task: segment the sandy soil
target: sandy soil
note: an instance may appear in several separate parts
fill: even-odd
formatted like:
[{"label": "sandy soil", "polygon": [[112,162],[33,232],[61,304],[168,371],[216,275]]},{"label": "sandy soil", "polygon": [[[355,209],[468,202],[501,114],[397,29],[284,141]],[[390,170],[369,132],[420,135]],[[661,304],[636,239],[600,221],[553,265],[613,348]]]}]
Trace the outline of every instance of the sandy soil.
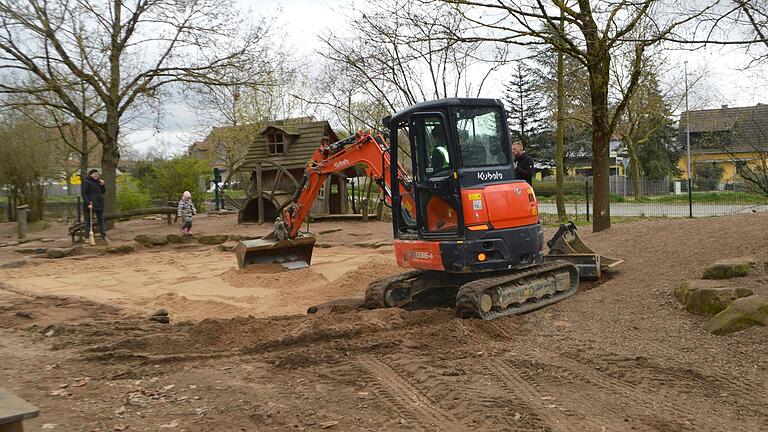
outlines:
[{"label": "sandy soil", "polygon": [[[32,431],[47,423],[46,430],[141,430],[231,431],[314,430],[372,431],[376,430],[625,431],[768,431],[768,330],[756,327],[724,338],[710,335],[700,328],[703,319],[684,312],[671,294],[682,279],[699,277],[704,266],[719,258],[749,255],[768,261],[768,227],[762,214],[718,218],[625,224],[597,234],[584,233],[587,242],[602,253],[626,259],[617,273],[598,284],[583,285],[578,295],[534,313],[487,322],[457,319],[449,309],[366,311],[343,305],[313,316],[298,315],[299,307],[281,316],[243,316],[182,321],[166,325],[151,323],[121,307],[65,297],[0,291],[0,383],[42,408],[42,417],[29,422]],[[141,294],[129,295],[123,290],[86,293],[96,299],[116,304],[128,298],[132,307],[142,308],[137,299],[163,299],[151,308],[181,298],[255,310],[261,307],[243,300],[270,290],[275,305],[301,293],[313,299],[346,297],[363,291],[368,279],[393,270],[389,250],[342,247],[317,250],[318,264],[327,257],[334,271],[315,266],[304,271],[304,277],[321,280],[308,289],[305,278],[266,270],[234,272],[231,254],[203,252],[148,252],[131,255],[127,268],[144,268],[122,276]],[[50,263],[6,272],[0,276],[12,286],[74,270]],[[79,273],[116,274],[103,257],[80,263]],[[762,266],[743,283],[768,293],[768,275]],[[243,290],[257,293],[231,296]]]},{"label": "sandy soil", "polygon": [[280,266],[254,266],[240,270],[232,253],[219,252],[210,247],[196,247],[189,251],[162,249],[147,251],[126,256],[107,256],[86,260],[69,260],[47,261],[35,266],[0,270],[0,279],[5,281],[6,289],[21,293],[79,296],[90,300],[123,306],[129,310],[145,314],[161,308],[167,309],[174,320],[194,320],[252,315],[257,317],[304,313],[308,307],[344,296],[362,296],[366,284],[375,278],[398,272],[391,247],[375,249],[334,247],[315,249],[312,267],[288,272]]}]

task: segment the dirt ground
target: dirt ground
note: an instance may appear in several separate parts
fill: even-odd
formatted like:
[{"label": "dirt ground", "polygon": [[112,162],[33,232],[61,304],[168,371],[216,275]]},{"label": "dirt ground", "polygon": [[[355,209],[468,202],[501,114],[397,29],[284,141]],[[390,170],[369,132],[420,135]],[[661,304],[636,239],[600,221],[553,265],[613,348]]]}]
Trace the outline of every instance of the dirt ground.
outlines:
[{"label": "dirt ground", "polygon": [[[311,227],[316,232],[343,229],[322,235],[311,269],[275,273],[268,268],[237,272],[233,256],[209,247],[148,249],[129,255],[53,261],[0,271],[0,384],[41,408],[41,417],[28,422],[29,430],[94,431],[261,431],[294,430],[391,431],[409,430],[590,431],[768,431],[768,328],[757,327],[729,336],[714,337],[701,329],[702,318],[684,312],[671,294],[681,280],[699,277],[704,266],[717,259],[749,255],[768,262],[768,222],[762,214],[704,219],[625,223],[595,235],[582,228],[584,240],[601,253],[626,260],[615,273],[600,283],[583,284],[578,295],[531,314],[488,321],[457,319],[449,308],[364,310],[345,304],[304,316],[306,306],[333,299],[361,296],[369,280],[397,271],[390,246],[376,249],[352,246],[355,242],[390,238],[387,223],[324,222]],[[210,217],[195,225],[199,232],[253,234],[267,232],[269,227],[237,226],[231,217]],[[140,231],[173,232],[163,221],[137,221],[119,224],[110,236],[113,242],[127,241]],[[762,266],[743,283],[768,294],[768,275]],[[146,321],[145,314],[159,307],[170,309],[173,323],[166,325]],[[54,226],[34,236],[60,238],[61,227]],[[19,258],[11,252],[0,251],[0,263]]]}]

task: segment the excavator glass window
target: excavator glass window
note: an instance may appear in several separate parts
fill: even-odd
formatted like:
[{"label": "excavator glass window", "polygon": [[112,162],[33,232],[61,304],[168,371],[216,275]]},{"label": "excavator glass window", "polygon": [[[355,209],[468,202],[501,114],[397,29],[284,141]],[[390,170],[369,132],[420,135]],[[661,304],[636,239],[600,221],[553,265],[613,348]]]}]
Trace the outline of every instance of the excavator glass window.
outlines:
[{"label": "excavator glass window", "polygon": [[457,109],[455,113],[459,146],[463,167],[477,167],[507,165],[509,161],[508,156],[509,149],[505,149],[501,138],[505,136],[503,129],[507,126],[499,109],[495,107],[474,107]]},{"label": "excavator glass window", "polygon": [[442,117],[436,116],[434,117],[424,117],[423,129],[417,138],[417,141],[422,141],[423,147],[418,147],[426,149],[425,157],[423,163],[425,177],[444,176],[449,172],[451,167],[448,146],[448,142],[446,138],[445,127],[443,124]]},{"label": "excavator glass window", "polygon": [[458,232],[458,224],[459,210],[454,176],[452,175],[454,168],[451,158],[451,144],[447,132],[446,117],[440,113],[422,113],[411,116],[411,133],[417,160],[416,166],[417,170],[416,183],[417,218],[421,234],[435,236],[455,236]]}]

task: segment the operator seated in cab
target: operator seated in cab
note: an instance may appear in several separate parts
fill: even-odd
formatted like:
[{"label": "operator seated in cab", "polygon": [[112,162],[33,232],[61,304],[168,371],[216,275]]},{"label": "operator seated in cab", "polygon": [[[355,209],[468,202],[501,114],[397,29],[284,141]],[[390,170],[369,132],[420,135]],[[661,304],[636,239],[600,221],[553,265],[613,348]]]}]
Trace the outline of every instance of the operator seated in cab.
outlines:
[{"label": "operator seated in cab", "polygon": [[426,171],[431,174],[435,174],[449,168],[450,160],[445,134],[441,125],[438,125],[432,129],[431,134],[433,149],[431,153],[430,167]]}]

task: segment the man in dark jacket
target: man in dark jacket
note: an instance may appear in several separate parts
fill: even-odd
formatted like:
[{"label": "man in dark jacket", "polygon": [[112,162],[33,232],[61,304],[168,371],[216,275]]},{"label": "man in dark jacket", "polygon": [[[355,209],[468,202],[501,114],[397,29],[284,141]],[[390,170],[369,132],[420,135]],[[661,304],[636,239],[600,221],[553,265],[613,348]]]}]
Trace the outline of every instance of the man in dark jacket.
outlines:
[{"label": "man in dark jacket", "polygon": [[93,210],[93,216],[97,219],[99,226],[99,231],[102,239],[106,241],[106,235],[104,225],[104,195],[105,191],[104,180],[100,179],[100,172],[96,169],[92,169],[88,171],[88,175],[81,185],[85,208],[85,233],[88,234],[90,230],[90,211]]},{"label": "man in dark jacket", "polygon": [[523,179],[530,185],[532,185],[532,181],[534,174],[534,161],[524,150],[523,143],[520,141],[515,141],[512,145],[512,152],[514,157],[515,177],[518,179]]}]

